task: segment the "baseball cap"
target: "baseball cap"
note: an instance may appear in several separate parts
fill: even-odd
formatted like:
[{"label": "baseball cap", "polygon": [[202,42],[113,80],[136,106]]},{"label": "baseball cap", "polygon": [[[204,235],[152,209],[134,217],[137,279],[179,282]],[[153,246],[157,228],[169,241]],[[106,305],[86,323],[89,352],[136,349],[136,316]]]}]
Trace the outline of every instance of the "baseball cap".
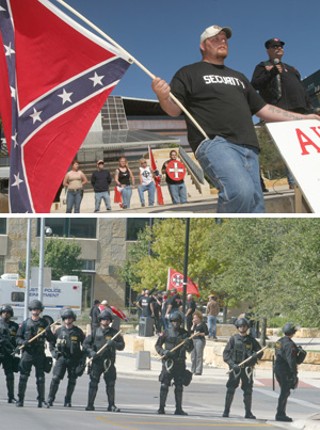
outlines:
[{"label": "baseball cap", "polygon": [[212,37],[218,34],[222,31],[224,31],[226,34],[227,38],[229,38],[232,36],[232,32],[231,28],[227,27],[221,27],[217,25],[212,25],[204,30],[200,37],[200,43],[201,43],[208,38]]},{"label": "baseball cap", "polygon": [[278,38],[272,38],[268,40],[265,43],[265,48],[268,49],[271,47],[276,46],[274,45],[279,45],[284,46],[285,44],[286,43],[282,41]]},{"label": "baseball cap", "polygon": [[97,165],[102,164],[104,164],[104,161],[102,160],[98,160],[97,163]]},{"label": "baseball cap", "polygon": [[108,301],[107,300],[103,300],[101,303],[101,305],[108,305]]}]

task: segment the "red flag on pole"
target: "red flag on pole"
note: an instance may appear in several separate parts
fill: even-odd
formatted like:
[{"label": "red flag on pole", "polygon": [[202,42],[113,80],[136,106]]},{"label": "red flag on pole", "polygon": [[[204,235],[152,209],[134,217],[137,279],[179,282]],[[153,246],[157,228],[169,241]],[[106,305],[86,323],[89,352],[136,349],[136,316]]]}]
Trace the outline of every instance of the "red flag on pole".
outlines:
[{"label": "red flag on pole", "polygon": [[[176,289],[179,293],[183,293],[183,283],[184,277],[181,273],[176,271],[173,269],[169,268],[168,270],[167,289],[168,290]],[[200,296],[199,289],[198,285],[192,281],[191,277],[187,277],[187,294],[192,294],[197,296],[198,297]]]},{"label": "red flag on pole", "polygon": [[10,153],[10,168],[9,195],[11,212],[49,212],[52,202],[68,168],[105,101],[130,65],[128,56],[99,37],[87,30],[56,7],[48,0],[0,0],[0,114],[2,119],[7,146]]},{"label": "red flag on pole", "polygon": [[115,186],[114,189],[114,203],[117,203],[122,204],[122,195],[120,190],[119,188],[121,187]]},{"label": "red flag on pole", "polygon": [[148,149],[149,151],[150,166],[154,174],[154,178],[157,192],[157,200],[159,205],[164,205],[164,202],[161,187],[161,175],[158,169],[152,150],[149,145]]}]

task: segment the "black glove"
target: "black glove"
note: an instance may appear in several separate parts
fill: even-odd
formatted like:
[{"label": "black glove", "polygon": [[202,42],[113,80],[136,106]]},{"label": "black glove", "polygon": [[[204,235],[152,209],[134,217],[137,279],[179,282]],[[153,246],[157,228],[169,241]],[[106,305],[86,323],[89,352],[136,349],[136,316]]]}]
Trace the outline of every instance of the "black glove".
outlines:
[{"label": "black glove", "polygon": [[295,375],[291,378],[290,383],[290,388],[292,389],[296,389],[298,385],[299,381],[298,377],[299,376]]},{"label": "black glove", "polygon": [[57,350],[55,349],[51,351],[51,354],[52,358],[57,359],[59,358],[60,354],[61,353]]},{"label": "black glove", "polygon": [[235,373],[240,373],[241,369],[237,364],[234,364],[232,367],[232,369],[234,372]]},{"label": "black glove", "polygon": [[97,356],[97,352],[95,351],[91,351],[89,355],[91,359],[92,358],[93,359]]},{"label": "black glove", "polygon": [[172,358],[173,358],[174,354],[175,353],[168,350],[164,350],[163,355],[163,357],[167,359]]},{"label": "black glove", "polygon": [[258,357],[256,352],[254,352],[251,356],[249,362],[247,363],[251,366],[254,366],[257,362],[258,361]]},{"label": "black glove", "polygon": [[107,342],[107,346],[106,347],[111,349],[112,348],[116,347],[115,346],[115,341],[111,339]]}]

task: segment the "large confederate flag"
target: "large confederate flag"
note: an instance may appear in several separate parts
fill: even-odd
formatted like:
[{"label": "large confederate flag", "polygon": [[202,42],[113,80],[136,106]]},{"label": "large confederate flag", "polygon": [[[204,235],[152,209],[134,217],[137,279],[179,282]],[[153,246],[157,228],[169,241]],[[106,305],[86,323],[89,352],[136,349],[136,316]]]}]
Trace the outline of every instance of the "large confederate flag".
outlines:
[{"label": "large confederate flag", "polygon": [[0,0],[0,112],[6,141],[10,156],[10,168],[9,195],[11,212],[49,212],[56,193],[70,164],[106,99],[130,65],[129,59],[115,48],[81,26],[59,10],[47,0]]}]

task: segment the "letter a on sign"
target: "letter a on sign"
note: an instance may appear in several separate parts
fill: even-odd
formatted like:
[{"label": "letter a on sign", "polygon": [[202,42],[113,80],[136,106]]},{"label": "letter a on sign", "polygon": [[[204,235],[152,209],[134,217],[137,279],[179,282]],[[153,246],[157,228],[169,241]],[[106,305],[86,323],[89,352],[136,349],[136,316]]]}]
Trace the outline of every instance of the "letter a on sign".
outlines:
[{"label": "letter a on sign", "polygon": [[282,157],[294,176],[297,184],[304,196],[312,212],[316,213],[320,213],[320,121],[314,120],[304,120],[300,121],[280,122],[267,124],[267,128],[280,152]]}]

